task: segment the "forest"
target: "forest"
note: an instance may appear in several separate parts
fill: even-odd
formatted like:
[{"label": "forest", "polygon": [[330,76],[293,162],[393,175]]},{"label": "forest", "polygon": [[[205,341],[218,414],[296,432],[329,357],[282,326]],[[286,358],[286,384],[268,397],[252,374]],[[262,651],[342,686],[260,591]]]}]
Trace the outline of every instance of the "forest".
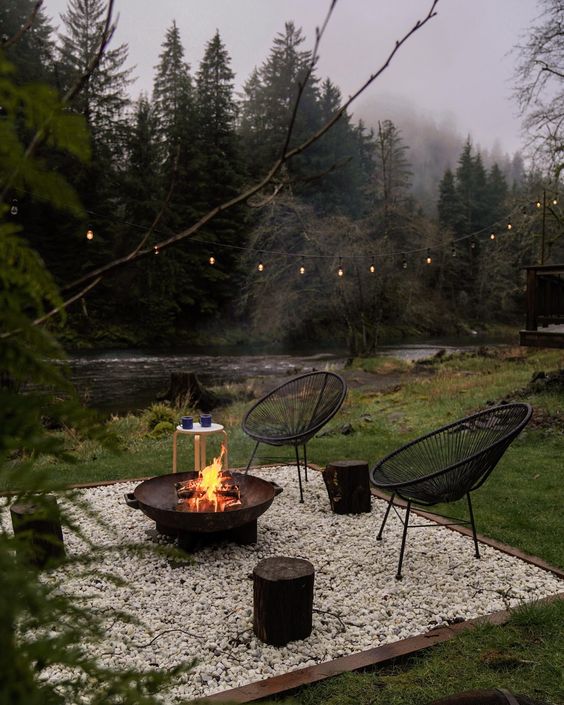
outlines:
[{"label": "forest", "polygon": [[[132,100],[130,91],[134,70],[128,62],[128,46],[109,44],[82,89],[68,101],[67,113],[81,117],[86,129],[80,154],[47,140],[40,153],[67,188],[50,182],[49,192],[37,195],[25,182],[5,182],[3,189],[10,221],[42,259],[65,299],[73,299],[63,323],[53,317],[48,325],[67,348],[152,346],[340,344],[354,354],[370,354],[377,344],[402,337],[463,333],[501,323],[520,326],[524,310],[524,266],[562,258],[556,185],[551,185],[548,218],[537,206],[546,184],[541,169],[528,167],[519,154],[497,160],[476,150],[469,136],[453,154],[452,135],[434,135],[423,162],[413,159],[400,125],[383,115],[370,126],[344,112],[334,126],[309,148],[287,162],[269,186],[247,202],[221,212],[194,235],[164,250],[159,245],[264,176],[284,146],[298,91],[303,87],[288,148],[299,144],[328,121],[343,101],[338,85],[313,71],[304,83],[312,58],[304,32],[290,20],[274,38],[271,49],[236,93],[229,52],[218,31],[210,38],[198,67],[187,65],[178,25],[173,20],[164,37],[155,65],[152,94]],[[70,0],[57,33],[40,7],[29,30],[5,50],[8,70],[18,86],[47,86],[64,96],[89,64],[98,47],[107,12],[103,0]],[[34,10],[33,0],[5,0],[0,16],[4,36],[14,35]],[[135,257],[98,278],[91,273],[148,248],[153,256]],[[540,253],[541,227],[545,229],[546,253]],[[30,127],[22,123],[18,128],[24,142]]]}]

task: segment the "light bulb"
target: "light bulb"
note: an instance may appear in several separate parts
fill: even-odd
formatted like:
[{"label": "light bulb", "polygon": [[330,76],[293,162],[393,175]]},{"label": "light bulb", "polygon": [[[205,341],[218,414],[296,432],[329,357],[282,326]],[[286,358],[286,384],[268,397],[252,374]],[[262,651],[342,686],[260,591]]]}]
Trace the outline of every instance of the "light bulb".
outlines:
[{"label": "light bulb", "polygon": [[259,272],[265,271],[264,270],[264,265],[261,260],[258,264],[257,268]]},{"label": "light bulb", "polygon": [[425,259],[427,265],[429,265],[432,263],[432,259],[431,254],[429,248],[427,251],[426,261]]},{"label": "light bulb", "polygon": [[508,222],[507,225],[507,230],[511,230],[512,228],[513,227],[511,222]]},{"label": "light bulb", "polygon": [[209,264],[211,265],[215,265],[216,261],[215,257],[213,255],[209,257]]},{"label": "light bulb", "polygon": [[476,243],[474,239],[472,239],[470,243],[470,245],[471,249],[475,249],[476,247]]},{"label": "light bulb", "polygon": [[555,196],[552,201],[553,205],[557,205],[558,204],[558,200]]},{"label": "light bulb", "polygon": [[452,257],[456,257],[457,255],[456,248],[454,247],[452,247],[451,253]]},{"label": "light bulb", "polygon": [[375,273],[376,268],[375,267],[374,263],[372,263],[369,269],[370,273]]},{"label": "light bulb", "polygon": [[86,232],[86,239],[90,241],[94,239],[94,233],[91,227],[89,227]]},{"label": "light bulb", "polygon": [[300,275],[304,275],[306,271],[305,268],[304,264],[302,263],[299,269],[299,271]]},{"label": "light bulb", "polygon": [[405,257],[402,262],[402,267],[403,269],[407,269],[408,265],[407,260]]},{"label": "light bulb", "polygon": [[17,199],[13,199],[11,202],[10,213],[12,216],[16,216],[18,213],[18,203]]},{"label": "light bulb", "polygon": [[490,235],[490,239],[493,240],[497,239],[496,238],[495,232],[494,234],[493,231]]},{"label": "light bulb", "polygon": [[157,255],[159,254],[159,250],[158,246],[155,245],[154,248],[154,254]]},{"label": "light bulb", "polygon": [[537,208],[541,208],[542,204],[540,200],[537,200],[536,202],[536,206]]},{"label": "light bulb", "polygon": [[344,271],[343,271],[342,267],[339,267],[337,271],[338,276],[341,277],[344,275]]}]

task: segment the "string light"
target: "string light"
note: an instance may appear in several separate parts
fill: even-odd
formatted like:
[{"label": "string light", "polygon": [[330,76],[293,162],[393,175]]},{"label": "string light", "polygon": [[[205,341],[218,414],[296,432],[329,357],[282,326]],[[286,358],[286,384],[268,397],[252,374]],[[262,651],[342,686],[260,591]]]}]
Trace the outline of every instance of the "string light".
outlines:
[{"label": "string light", "polygon": [[490,235],[490,238],[492,241],[496,239],[496,235],[493,231]]},{"label": "string light", "polygon": [[407,269],[408,265],[407,259],[404,254],[402,261],[402,267],[403,269]]},{"label": "string light", "polygon": [[542,205],[541,201],[539,200],[541,199],[537,199],[535,206],[540,209]]},{"label": "string light", "polygon": [[303,258],[302,259],[301,264],[299,270],[300,275],[304,275],[306,271]]},{"label": "string light", "polygon": [[14,198],[11,202],[10,213],[13,217],[17,215],[19,210],[18,205],[18,200]]},{"label": "string light", "polygon": [[210,265],[214,265],[216,264],[216,260],[214,256],[213,255],[209,257],[209,263]]},{"label": "string light", "polygon": [[373,260],[369,268],[370,273],[375,273],[376,269],[374,262]]},{"label": "string light", "polygon": [[470,247],[473,251],[476,247],[476,241],[473,237],[470,242]]},{"label": "string light", "polygon": [[160,251],[157,245],[155,245],[154,248],[154,254],[157,255],[158,255]]},{"label": "string light", "polygon": [[558,203],[558,198],[555,196],[552,201],[553,205],[557,205]]},{"label": "string light", "polygon": [[344,271],[342,265],[342,258],[339,258],[339,265],[337,270],[337,274],[339,277],[343,277],[344,273]]},{"label": "string light", "polygon": [[430,265],[432,263],[432,259],[430,250],[428,247],[427,252],[427,253],[425,261],[427,265]]},{"label": "string light", "polygon": [[512,230],[512,226],[513,227],[511,222],[508,222],[507,225],[507,230]]},{"label": "string light", "polygon": [[451,255],[454,259],[457,255],[456,249],[453,245],[451,251]]},{"label": "string light", "polygon": [[262,261],[259,261],[257,268],[259,272],[263,272],[264,270],[264,265]]},{"label": "string light", "polygon": [[94,234],[93,230],[91,226],[88,226],[87,230],[86,231],[86,239],[90,241],[94,239]]}]

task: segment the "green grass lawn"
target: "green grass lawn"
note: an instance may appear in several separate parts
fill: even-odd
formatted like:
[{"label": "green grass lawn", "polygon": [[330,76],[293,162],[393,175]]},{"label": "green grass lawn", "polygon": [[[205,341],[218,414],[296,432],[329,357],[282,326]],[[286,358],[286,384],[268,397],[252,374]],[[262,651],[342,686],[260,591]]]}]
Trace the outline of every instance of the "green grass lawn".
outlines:
[{"label": "green grass lawn", "polygon": [[[564,704],[562,665],[564,661],[564,603],[545,606],[529,606],[517,611],[508,626],[481,626],[408,661],[362,674],[348,674],[302,690],[294,698],[305,705],[363,703],[367,705],[419,705],[447,693],[474,688],[505,687],[559,705]],[[410,373],[405,364],[379,360],[356,360],[354,366],[379,374],[404,372],[406,381],[399,389],[383,393],[362,389],[350,391],[344,407],[325,429],[326,433],[308,443],[308,459],[321,466],[333,460],[356,458],[373,462],[414,437],[508,397],[527,386],[534,372],[562,368],[564,357],[561,351],[532,351],[516,349],[491,357],[461,355],[432,364],[433,373],[422,377]],[[562,394],[532,392],[518,397],[534,406],[536,420],[513,443],[483,487],[472,496],[479,532],[538,556],[559,567],[564,568],[564,540],[562,522],[564,451],[564,399]],[[56,463],[40,458],[31,473],[48,486],[157,475],[171,472],[172,426],[159,437],[149,435],[150,414],[139,417],[113,419],[109,423],[123,450],[118,454],[68,433],[64,435],[74,463]],[[240,430],[240,421],[250,402],[241,402],[217,411],[213,416],[228,428],[230,467],[245,466],[254,444]],[[179,470],[187,469],[193,453],[189,438],[179,438]],[[18,464],[13,465],[13,472],[0,479],[0,490],[12,489],[18,485]],[[344,424],[351,424],[353,432],[345,436],[340,432]],[[292,462],[292,449],[282,450],[282,457]],[[210,453],[220,450],[210,438]],[[171,419],[179,418],[180,410],[173,410]],[[256,462],[268,460],[261,455]],[[459,511],[465,517],[465,505]]]}]

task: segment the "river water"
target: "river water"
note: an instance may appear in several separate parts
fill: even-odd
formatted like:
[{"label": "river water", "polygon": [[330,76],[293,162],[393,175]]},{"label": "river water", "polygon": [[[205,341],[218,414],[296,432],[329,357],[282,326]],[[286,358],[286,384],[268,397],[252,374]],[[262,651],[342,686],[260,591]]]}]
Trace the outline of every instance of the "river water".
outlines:
[{"label": "river water", "polygon": [[[232,382],[240,382],[253,377],[280,377],[318,369],[329,369],[337,372],[345,366],[348,357],[345,353],[295,354],[245,354],[193,354],[113,350],[70,355],[69,361],[72,379],[86,405],[108,412],[122,413],[142,408],[155,401],[167,391],[171,372],[194,371],[205,386],[219,386]],[[376,353],[413,361],[432,356],[442,348],[449,352],[475,349],[485,341],[471,338],[451,341],[444,345],[442,341],[392,346],[382,346]]]}]

